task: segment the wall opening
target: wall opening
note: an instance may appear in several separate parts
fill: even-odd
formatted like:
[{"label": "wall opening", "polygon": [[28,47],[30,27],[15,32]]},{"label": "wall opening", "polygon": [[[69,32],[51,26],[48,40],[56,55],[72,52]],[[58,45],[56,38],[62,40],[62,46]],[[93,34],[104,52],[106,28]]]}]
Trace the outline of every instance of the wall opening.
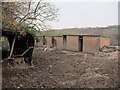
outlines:
[{"label": "wall opening", "polygon": [[66,46],[67,40],[67,36],[65,35],[63,35],[63,44],[65,44]]},{"label": "wall opening", "polygon": [[63,35],[63,48],[66,49],[67,40],[67,36],[65,35]]},{"label": "wall opening", "polygon": [[51,40],[52,44],[52,47],[56,47],[57,45],[56,46],[56,41],[55,37],[52,36]]},{"label": "wall opening", "polygon": [[45,36],[43,36],[43,45],[47,45],[47,42]]},{"label": "wall opening", "polygon": [[83,51],[83,37],[81,36],[79,36],[78,44],[79,46],[79,51]]}]

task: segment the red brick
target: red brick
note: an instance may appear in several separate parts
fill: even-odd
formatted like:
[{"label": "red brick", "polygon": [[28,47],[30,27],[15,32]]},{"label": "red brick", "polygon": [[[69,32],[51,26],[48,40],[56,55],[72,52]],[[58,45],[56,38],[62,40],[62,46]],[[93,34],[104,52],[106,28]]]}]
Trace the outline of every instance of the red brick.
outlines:
[{"label": "red brick", "polygon": [[100,38],[100,48],[102,48],[104,46],[110,46],[110,39],[109,38],[101,37]]},{"label": "red brick", "polygon": [[57,36],[56,38],[55,36],[57,48],[62,49],[63,49],[63,37],[61,36]]},{"label": "red brick", "polygon": [[83,52],[85,52],[94,53],[99,51],[99,38],[94,36],[84,36],[83,39]]},{"label": "red brick", "polygon": [[67,40],[66,49],[68,50],[79,51],[79,47],[78,44],[79,46],[78,41],[78,36],[67,36]]},{"label": "red brick", "polygon": [[50,47],[52,43],[51,42],[51,37],[46,37],[47,43],[47,47]]}]

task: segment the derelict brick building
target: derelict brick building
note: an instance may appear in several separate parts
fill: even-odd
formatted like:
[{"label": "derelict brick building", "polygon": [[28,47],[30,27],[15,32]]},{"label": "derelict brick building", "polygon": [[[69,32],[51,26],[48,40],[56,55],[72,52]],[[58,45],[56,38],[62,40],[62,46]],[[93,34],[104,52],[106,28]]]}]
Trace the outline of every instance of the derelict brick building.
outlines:
[{"label": "derelict brick building", "polygon": [[104,46],[109,46],[110,44],[110,39],[105,37],[103,37],[99,35],[65,35],[61,36],[58,36],[46,37],[47,41],[47,47],[51,47],[50,46],[59,48],[60,49],[67,50],[78,51],[92,53],[98,52],[100,48],[102,48]]},{"label": "derelict brick building", "polygon": [[66,50],[79,51],[91,53],[94,53],[100,51],[98,50],[104,46],[109,46],[110,44],[110,39],[105,37],[101,37],[100,35],[63,35],[63,47],[65,48],[62,48]]},{"label": "derelict brick building", "polygon": [[54,44],[55,42],[54,46],[55,46],[59,49],[63,49],[63,37],[61,36],[53,36]]}]

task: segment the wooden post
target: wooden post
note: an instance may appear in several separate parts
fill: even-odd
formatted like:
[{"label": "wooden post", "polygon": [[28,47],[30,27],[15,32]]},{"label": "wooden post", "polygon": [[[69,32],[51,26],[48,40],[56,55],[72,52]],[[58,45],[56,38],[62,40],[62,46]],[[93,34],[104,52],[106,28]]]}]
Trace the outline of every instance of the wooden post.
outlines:
[{"label": "wooden post", "polygon": [[10,56],[7,58],[10,59],[11,58],[13,51],[15,43],[16,37],[16,35],[13,40],[12,47],[11,46]]}]

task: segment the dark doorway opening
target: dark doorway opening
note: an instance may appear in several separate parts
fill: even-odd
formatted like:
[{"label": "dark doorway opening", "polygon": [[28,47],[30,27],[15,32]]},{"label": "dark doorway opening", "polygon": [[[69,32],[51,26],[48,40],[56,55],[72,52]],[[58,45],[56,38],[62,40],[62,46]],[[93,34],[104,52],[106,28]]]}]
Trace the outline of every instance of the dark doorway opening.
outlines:
[{"label": "dark doorway opening", "polygon": [[63,44],[66,44],[67,40],[67,36],[65,35],[63,35]]},{"label": "dark doorway opening", "polygon": [[65,35],[63,35],[63,48],[66,49],[67,40],[67,36]]},{"label": "dark doorway opening", "polygon": [[43,45],[47,45],[47,42],[45,36],[43,36]]},{"label": "dark doorway opening", "polygon": [[56,47],[56,40],[54,36],[53,35],[51,39],[52,45],[52,47]]},{"label": "dark doorway opening", "polygon": [[79,45],[79,51],[81,51],[82,53],[83,49],[83,37],[81,36],[79,36],[79,41],[78,39]]}]

